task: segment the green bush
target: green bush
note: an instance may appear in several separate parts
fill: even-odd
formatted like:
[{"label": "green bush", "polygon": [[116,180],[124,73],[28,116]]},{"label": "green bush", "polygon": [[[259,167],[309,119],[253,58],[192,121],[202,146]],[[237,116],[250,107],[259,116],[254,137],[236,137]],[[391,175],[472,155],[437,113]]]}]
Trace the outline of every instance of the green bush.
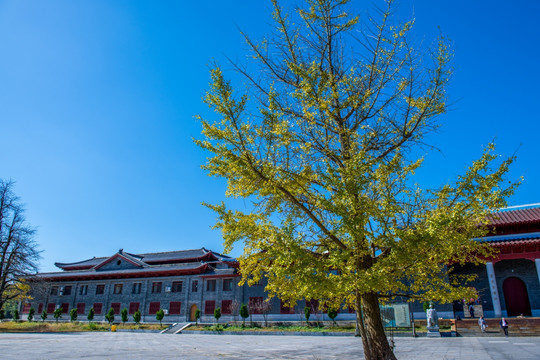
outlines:
[{"label": "green bush", "polygon": [[245,319],[249,317],[249,312],[248,308],[246,304],[242,304],[239,311],[241,318],[242,316],[243,322],[242,326],[244,327],[245,325]]},{"label": "green bush", "polygon": [[92,330],[96,330],[98,329],[98,325],[95,323],[89,323],[89,329]]},{"label": "green bush", "polygon": [[41,314],[41,318],[43,322],[47,319],[48,315],[46,310],[44,308]]},{"label": "green bush", "polygon": [[95,311],[93,308],[94,307],[91,307],[88,313],[87,318],[90,322],[94,319]]},{"label": "green bush", "polygon": [[162,325],[162,321],[164,317],[164,313],[163,309],[159,309],[156,313],[156,318],[160,323],[160,328]]},{"label": "green bush", "polygon": [[133,319],[136,324],[138,325],[140,323],[141,319],[141,314],[140,310],[137,310],[133,315]]},{"label": "green bush", "polygon": [[16,310],[14,310],[13,316],[13,320],[16,321],[20,320],[19,319],[19,312],[16,308]]},{"label": "green bush", "polygon": [[196,309],[195,313],[196,325],[198,325],[198,320],[200,319],[201,315],[201,313],[199,309]]},{"label": "green bush", "polygon": [[334,325],[336,325],[336,323],[335,319],[338,315],[338,314],[337,310],[333,309],[329,309],[328,312],[328,317],[332,320]]},{"label": "green bush", "polygon": [[5,317],[5,311],[4,309],[0,309],[0,320],[3,320]]},{"label": "green bush", "polygon": [[72,322],[76,321],[78,316],[77,309],[78,308],[72,308],[70,311],[70,321]]},{"label": "green bush", "polygon": [[214,310],[214,316],[216,320],[216,323],[220,322],[219,321],[220,316],[221,318],[221,309],[219,307]]},{"label": "green bush", "polygon": [[28,321],[31,322],[33,321],[33,318],[35,313],[35,309],[32,307],[31,307],[28,314]]},{"label": "green bush", "polygon": [[59,308],[56,308],[53,314],[54,317],[56,321],[56,323],[58,323],[58,319],[61,318],[62,314],[62,310],[59,306]]},{"label": "green bush", "polygon": [[127,308],[123,308],[121,311],[121,319],[124,324],[128,321],[128,312]]},{"label": "green bush", "polygon": [[307,325],[309,325],[309,320],[311,312],[311,308],[308,306],[307,305],[304,309],[304,313]]},{"label": "green bush", "polygon": [[109,322],[107,323],[112,324],[114,322],[115,312],[113,308],[111,307],[108,312],[105,316],[105,319]]}]

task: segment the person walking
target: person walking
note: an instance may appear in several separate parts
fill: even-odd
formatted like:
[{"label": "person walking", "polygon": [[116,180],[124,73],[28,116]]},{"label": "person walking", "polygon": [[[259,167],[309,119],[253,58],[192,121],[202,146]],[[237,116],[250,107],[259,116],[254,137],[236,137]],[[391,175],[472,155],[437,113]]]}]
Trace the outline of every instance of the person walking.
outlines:
[{"label": "person walking", "polygon": [[500,322],[500,325],[503,330],[506,337],[508,337],[508,327],[509,323],[506,321],[504,317],[503,317]]},{"label": "person walking", "polygon": [[474,318],[474,307],[472,303],[468,306],[470,307],[468,308],[471,318]]},{"label": "person walking", "polygon": [[487,325],[483,315],[479,317],[478,323],[482,333],[485,333]]}]

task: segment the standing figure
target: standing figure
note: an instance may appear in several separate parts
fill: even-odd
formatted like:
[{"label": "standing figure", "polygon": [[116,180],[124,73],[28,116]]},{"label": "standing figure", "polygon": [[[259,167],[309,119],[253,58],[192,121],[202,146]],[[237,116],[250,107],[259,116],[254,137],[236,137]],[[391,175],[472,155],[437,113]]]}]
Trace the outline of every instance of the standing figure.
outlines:
[{"label": "standing figure", "polygon": [[484,316],[480,316],[480,319],[479,317],[478,323],[482,333],[486,333],[485,332],[487,325],[485,321]]},{"label": "standing figure", "polygon": [[474,319],[474,307],[472,303],[469,304],[469,308],[468,308],[472,319],[473,317]]},{"label": "standing figure", "polygon": [[506,337],[508,337],[508,327],[509,323],[506,321],[504,317],[503,317],[500,322],[500,325],[503,330]]}]

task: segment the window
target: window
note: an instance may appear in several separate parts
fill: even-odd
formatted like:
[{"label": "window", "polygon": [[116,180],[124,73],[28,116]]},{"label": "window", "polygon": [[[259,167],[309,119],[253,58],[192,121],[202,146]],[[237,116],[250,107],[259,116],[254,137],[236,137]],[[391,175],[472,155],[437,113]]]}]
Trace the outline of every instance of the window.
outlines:
[{"label": "window", "polygon": [[160,308],[160,302],[150,302],[149,307],[149,311],[147,312],[151,315],[153,315],[157,313],[157,312]]},{"label": "window", "polygon": [[85,314],[85,303],[78,303],[77,306],[77,314],[81,315]]},{"label": "window", "polygon": [[162,282],[153,282],[152,285],[152,293],[161,293],[162,286]]},{"label": "window", "polygon": [[205,301],[205,312],[203,312],[207,315],[212,315],[214,314],[215,306],[215,301],[213,300],[209,300]]},{"label": "window", "polygon": [[96,295],[99,295],[104,294],[105,285],[101,284],[102,285],[97,285],[96,288]]},{"label": "window", "polygon": [[38,308],[38,309],[37,313],[40,314],[42,313],[43,309],[43,303],[39,303]]},{"label": "window", "polygon": [[283,314],[290,314],[294,313],[294,307],[292,307],[286,306],[284,302],[282,301],[280,301],[280,313]]},{"label": "window", "polygon": [[121,304],[117,302],[113,303],[111,303],[111,307],[114,311],[115,314],[120,314],[120,310]]},{"label": "window", "polygon": [[58,286],[52,286],[51,288],[50,295],[56,296],[57,294],[58,296]]},{"label": "window", "polygon": [[102,310],[103,304],[101,303],[95,303],[94,302],[93,307],[95,314],[102,314]]},{"label": "window", "polygon": [[140,303],[138,302],[131,302],[129,305],[129,314],[133,314],[138,310],[139,310]]},{"label": "window", "polygon": [[61,304],[62,312],[63,314],[67,314],[69,309],[69,304],[67,303],[63,303]]},{"label": "window", "polygon": [[223,291],[232,291],[232,289],[233,279],[224,279],[223,282]]},{"label": "window", "polygon": [[72,286],[65,286],[64,288],[63,295],[71,295],[72,290]]},{"label": "window", "polygon": [[47,313],[50,314],[54,313],[56,306],[57,305],[53,303],[49,303],[47,306]]},{"label": "window", "polygon": [[197,292],[198,290],[198,282],[197,280],[193,280],[192,282],[191,291],[193,292]]},{"label": "window", "polygon": [[141,292],[141,283],[133,283],[132,288],[132,294],[140,294]]},{"label": "window", "polygon": [[81,285],[79,289],[79,295],[87,295],[88,287],[88,285]]},{"label": "window", "polygon": [[181,302],[170,302],[169,310],[169,314],[173,315],[179,315],[181,312]]},{"label": "window", "polygon": [[262,312],[262,307],[263,297],[250,297],[249,300],[249,312],[252,314],[261,314]]},{"label": "window", "polygon": [[226,315],[227,314],[231,314],[232,312],[231,306],[232,304],[232,300],[222,300],[221,307],[222,314]]},{"label": "window", "polygon": [[182,281],[173,281],[172,284],[172,288],[171,290],[173,293],[182,292]]},{"label": "window", "polygon": [[22,312],[26,314],[27,312],[28,314],[31,307],[31,304],[29,303],[25,303],[23,307],[23,311]]},{"label": "window", "polygon": [[214,279],[212,280],[207,280],[207,284],[206,291],[208,292],[212,292],[216,290],[216,280]]},{"label": "window", "polygon": [[122,294],[123,286],[123,284],[116,284],[115,283],[114,288],[113,294]]}]

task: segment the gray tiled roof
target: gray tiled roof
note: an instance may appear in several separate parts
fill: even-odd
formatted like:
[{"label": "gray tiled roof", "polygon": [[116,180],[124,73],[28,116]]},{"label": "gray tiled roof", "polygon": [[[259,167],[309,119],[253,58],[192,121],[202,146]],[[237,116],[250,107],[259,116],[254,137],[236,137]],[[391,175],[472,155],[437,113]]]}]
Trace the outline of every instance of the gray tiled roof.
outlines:
[{"label": "gray tiled roof", "polygon": [[[219,261],[235,261],[235,259],[226,255],[211,251],[204,248],[199,249],[183,250],[176,251],[149,253],[136,254],[125,252],[120,249],[121,254],[134,262],[139,264],[144,267],[151,266],[149,264],[161,262],[161,263],[169,261],[177,263],[181,261],[187,261],[191,260],[196,261],[200,258],[203,257],[211,252]],[[93,267],[98,265],[110,258],[111,257],[95,257],[93,258],[71,263],[55,263],[56,266],[63,269],[67,267],[66,271],[72,271],[68,268],[75,267]]]},{"label": "gray tiled roof", "polygon": [[108,270],[100,271],[102,270],[89,269],[69,271],[50,272],[37,274],[37,276],[42,277],[68,276],[85,276],[96,275],[105,276],[111,274],[134,274],[140,272],[152,272],[181,270],[185,270],[196,269],[200,267],[205,265],[204,263],[196,262],[186,263],[151,266],[148,266],[143,269],[139,268],[129,269]]}]

